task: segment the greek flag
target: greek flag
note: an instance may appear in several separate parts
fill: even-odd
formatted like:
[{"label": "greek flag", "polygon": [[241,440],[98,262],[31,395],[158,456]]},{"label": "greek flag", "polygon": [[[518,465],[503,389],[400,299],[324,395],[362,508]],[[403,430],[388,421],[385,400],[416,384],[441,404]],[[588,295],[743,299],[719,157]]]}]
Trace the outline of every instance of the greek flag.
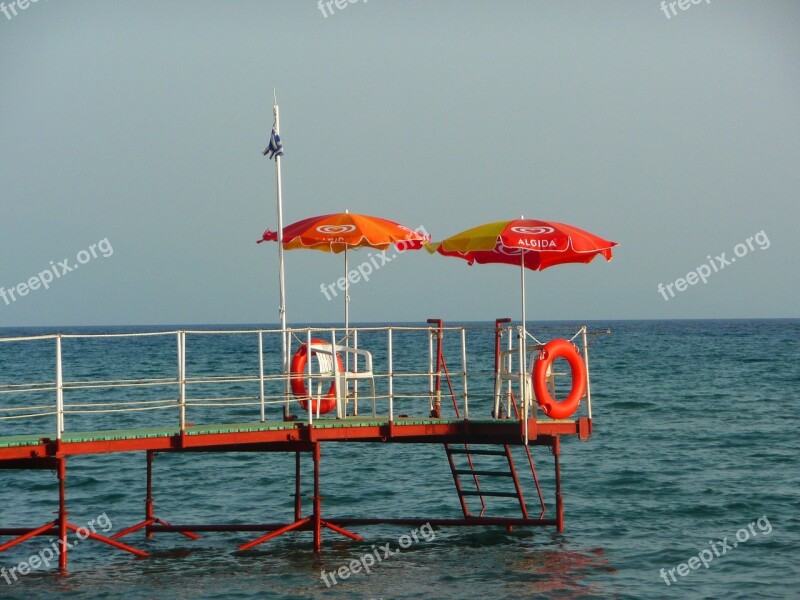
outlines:
[{"label": "greek flag", "polygon": [[269,144],[265,149],[262,154],[272,159],[276,156],[283,156],[283,147],[281,142],[280,135],[276,133],[275,126],[273,126]]}]

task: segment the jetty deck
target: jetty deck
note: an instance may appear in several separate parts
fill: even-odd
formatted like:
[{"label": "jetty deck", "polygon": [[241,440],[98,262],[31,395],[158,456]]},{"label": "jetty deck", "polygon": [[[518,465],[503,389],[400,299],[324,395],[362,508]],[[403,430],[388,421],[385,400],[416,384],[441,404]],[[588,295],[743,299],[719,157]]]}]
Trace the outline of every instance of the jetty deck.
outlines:
[{"label": "jetty deck", "polygon": [[[587,440],[592,432],[590,387],[579,412],[565,419],[552,419],[538,411],[530,390],[530,376],[516,368],[543,346],[537,340],[521,345],[521,330],[500,319],[493,330],[473,331],[431,320],[428,327],[359,328],[344,332],[333,329],[216,331],[179,331],[97,335],[73,334],[0,338],[0,351],[11,348],[0,370],[0,470],[54,470],[58,481],[59,512],[55,519],[38,526],[0,527],[0,535],[13,538],[0,545],[0,553],[36,536],[58,536],[64,551],[59,553],[59,569],[67,571],[66,539],[73,532],[141,557],[149,553],[119,540],[142,529],[148,539],[155,533],[176,532],[197,540],[201,531],[253,531],[265,534],[237,548],[244,551],[290,531],[313,531],[313,550],[321,551],[323,528],[358,541],[362,537],[344,527],[382,523],[466,526],[565,526],[559,462],[561,436]],[[319,474],[322,443],[438,444],[444,447],[463,519],[427,517],[323,519]],[[296,460],[295,473],[286,475],[287,487],[295,490],[294,521],[287,523],[222,524],[172,524],[154,515],[153,463],[157,453],[293,452]],[[145,519],[108,537],[76,527],[68,521],[66,490],[68,458],[76,456],[139,451],[145,455]],[[530,451],[535,446],[546,446],[554,456],[555,514],[549,516]],[[310,456],[314,466],[312,505],[305,517],[301,499],[301,456]],[[541,509],[538,516],[529,510],[517,465],[521,459],[530,470]],[[23,344],[44,363],[37,373],[15,373],[13,357]],[[490,516],[487,502],[494,497],[518,504],[519,516]],[[287,369],[292,345],[301,353],[313,349],[301,372]],[[223,344],[202,346],[212,335],[245,341],[247,347]],[[588,372],[587,332],[585,326],[575,334]],[[500,480],[508,484],[503,492],[482,483]],[[468,351],[467,338],[478,340],[479,352]],[[479,460],[496,460],[490,467],[478,466]],[[43,378],[55,362],[54,378]],[[419,345],[419,353],[407,352],[410,344]],[[87,366],[86,352],[97,358]]]}]

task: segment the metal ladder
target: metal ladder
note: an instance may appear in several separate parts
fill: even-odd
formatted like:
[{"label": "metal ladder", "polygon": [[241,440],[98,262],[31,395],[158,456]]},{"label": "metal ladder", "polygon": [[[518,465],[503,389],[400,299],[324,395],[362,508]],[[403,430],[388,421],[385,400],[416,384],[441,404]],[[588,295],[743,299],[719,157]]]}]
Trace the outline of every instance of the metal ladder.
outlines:
[{"label": "metal ladder", "polygon": [[[464,517],[469,518],[479,518],[484,516],[487,507],[485,497],[492,497],[517,498],[523,519],[528,519],[528,511],[509,445],[503,445],[501,449],[474,449],[465,444],[463,448],[444,444],[445,449]],[[502,491],[481,489],[480,477],[500,478],[510,478],[513,483],[514,491]],[[491,469],[476,469],[473,456],[501,456],[506,458],[507,470],[501,470],[497,464]],[[481,509],[479,514],[475,515],[470,512],[466,499],[468,497],[476,497],[480,499]],[[468,468],[459,468],[454,459],[454,455],[463,455],[467,457]],[[472,479],[475,489],[465,490],[461,480],[461,476],[468,476]],[[535,485],[539,491],[538,479]]]}]

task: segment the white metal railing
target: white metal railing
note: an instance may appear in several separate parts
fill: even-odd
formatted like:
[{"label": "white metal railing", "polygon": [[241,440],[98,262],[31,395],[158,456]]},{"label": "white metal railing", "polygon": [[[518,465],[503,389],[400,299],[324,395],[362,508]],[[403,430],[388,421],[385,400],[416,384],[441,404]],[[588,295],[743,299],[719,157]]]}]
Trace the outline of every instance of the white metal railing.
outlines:
[{"label": "white metal railing", "polygon": [[[157,332],[89,334],[62,334],[0,338],[0,351],[8,344],[54,343],[55,369],[52,379],[27,383],[7,382],[0,362],[0,436],[43,432],[39,429],[25,430],[18,424],[55,417],[55,435],[59,440],[69,423],[70,431],[165,426],[176,422],[180,432],[194,424],[267,420],[269,408],[292,407],[291,380],[301,377],[310,397],[318,400],[306,402],[303,418],[309,425],[319,418],[322,393],[315,393],[323,382],[332,381],[337,418],[359,417],[359,400],[371,402],[371,415],[394,421],[397,416],[426,415],[443,400],[435,382],[453,384],[453,412],[468,420],[478,407],[479,418],[499,417],[500,403],[511,396],[514,379],[495,372],[493,351],[469,352],[468,343],[485,342],[494,336],[495,327],[390,326],[350,328],[346,336],[341,328],[214,330],[180,330]],[[331,359],[331,373],[315,371],[310,354],[303,374],[290,374],[284,366],[281,347],[285,338],[289,358],[295,342]],[[540,348],[540,342],[528,334],[537,344],[521,346],[522,328],[508,326],[503,330],[509,345],[499,358],[507,373],[513,373],[513,356],[525,365],[525,353]],[[460,358],[458,365],[450,363],[450,379],[437,365],[438,335],[442,334],[445,356]],[[525,389],[531,383],[521,370],[516,380],[523,397],[521,415],[526,424],[532,403]],[[588,375],[587,329],[583,326],[571,339],[581,338],[582,352]],[[101,344],[103,349],[92,348],[89,360],[81,343]],[[229,336],[234,342],[214,345],[213,336]],[[591,418],[591,395],[587,376],[587,411]],[[171,418],[144,418],[153,413],[173,414]],[[336,355],[344,356],[342,369]],[[169,351],[169,338],[176,345]],[[518,345],[512,346],[515,333]]]},{"label": "white metal railing", "polygon": [[[545,343],[536,338],[531,332],[523,331],[522,326],[508,326],[502,329],[500,347],[503,348],[503,339],[507,340],[507,349],[501,350],[498,360],[498,368],[495,374],[494,401],[494,416],[504,412],[511,415],[511,399],[514,395],[514,383],[516,380],[519,392],[521,418],[524,422],[523,428],[526,444],[528,437],[527,421],[531,416],[531,408],[536,416],[538,406],[533,404],[532,378],[531,371],[537,354],[544,348]],[[586,386],[585,393],[587,418],[592,419],[588,345],[588,331],[586,326],[582,326],[567,340],[573,343],[580,337],[579,350],[583,358],[586,374]],[[547,385],[552,396],[556,396],[556,378],[566,376],[568,372],[549,370],[547,374]],[[514,371],[514,356],[522,367],[518,370]],[[514,337],[518,342],[514,347]],[[523,337],[527,343],[522,344]],[[528,339],[535,343],[528,343]],[[597,333],[609,333],[607,331]]]}]

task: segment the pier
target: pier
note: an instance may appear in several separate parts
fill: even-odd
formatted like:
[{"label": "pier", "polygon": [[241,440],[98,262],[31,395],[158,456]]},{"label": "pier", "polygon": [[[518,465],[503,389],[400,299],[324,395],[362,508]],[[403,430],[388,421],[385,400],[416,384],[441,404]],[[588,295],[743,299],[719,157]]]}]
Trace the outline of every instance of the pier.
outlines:
[{"label": "pier", "polygon": [[[312,531],[314,552],[323,548],[323,531],[361,541],[360,528],[374,524],[519,527],[548,526],[564,531],[564,506],[559,462],[563,438],[589,439],[592,431],[588,346],[592,333],[582,326],[571,339],[586,368],[586,388],[578,411],[568,418],[552,419],[537,406],[530,373],[518,373],[514,365],[533,363],[546,344],[501,318],[492,327],[448,327],[434,318],[425,326],[228,330],[193,330],[100,334],[69,334],[0,338],[0,467],[6,477],[21,469],[54,471],[58,484],[59,511],[55,519],[0,529],[0,553],[37,536],[56,536],[63,550],[58,555],[60,571],[67,572],[67,538],[70,532],[142,558],[149,555],[131,535],[142,530],[146,537],[174,532],[193,539],[214,531],[252,532],[255,538],[231,550],[244,551],[291,531]],[[419,515],[397,518],[352,516],[325,519],[319,475],[325,443],[437,444],[443,446],[442,460],[448,460],[461,519]],[[266,452],[295,453],[295,473],[285,473],[287,491],[294,494],[294,518],[291,522],[242,524],[178,522],[181,515],[156,515],[153,507],[158,453]],[[142,455],[143,520],[107,536],[76,526],[68,521],[68,461],[74,456],[137,451]],[[541,490],[533,456],[535,449],[544,448],[554,456],[554,490]],[[313,461],[313,494],[310,508],[302,506],[301,461]],[[16,352],[40,358],[41,369],[22,373],[12,367]],[[559,397],[570,373],[552,369],[544,383]],[[492,515],[492,500],[517,505],[517,515]],[[280,349],[285,341],[294,360],[290,369]],[[102,356],[98,364],[87,364],[85,353]],[[519,470],[530,471],[528,490]],[[536,509],[528,507],[530,496],[536,497]],[[553,497],[552,509],[544,500]]]}]

